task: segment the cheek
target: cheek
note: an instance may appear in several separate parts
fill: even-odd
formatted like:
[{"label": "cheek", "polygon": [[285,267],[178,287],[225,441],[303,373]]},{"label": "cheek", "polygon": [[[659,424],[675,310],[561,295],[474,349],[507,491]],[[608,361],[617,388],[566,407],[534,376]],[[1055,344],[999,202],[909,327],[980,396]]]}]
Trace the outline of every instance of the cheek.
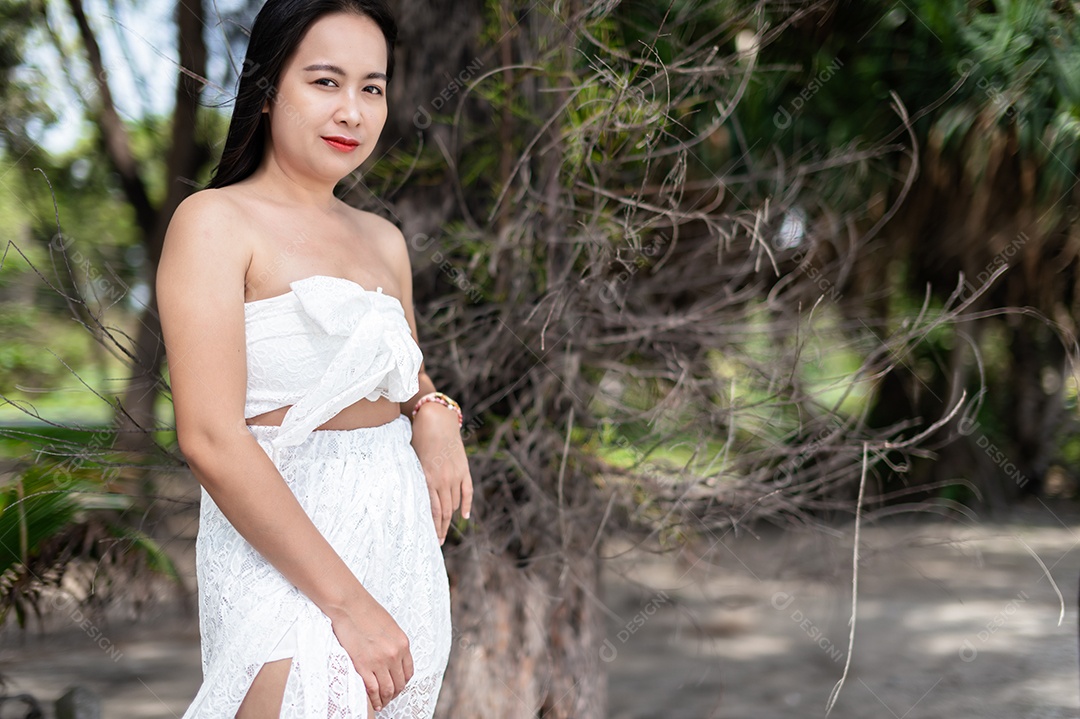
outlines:
[{"label": "cheek", "polygon": [[286,108],[289,106],[277,105],[271,111],[271,116],[269,128],[270,134],[274,141],[275,145],[282,146],[287,146],[293,144],[295,133],[297,126],[295,117],[290,115]]},{"label": "cheek", "polygon": [[388,107],[384,104],[377,104],[370,107],[366,110],[365,114],[369,123],[377,124],[379,125],[384,124],[388,114]]}]

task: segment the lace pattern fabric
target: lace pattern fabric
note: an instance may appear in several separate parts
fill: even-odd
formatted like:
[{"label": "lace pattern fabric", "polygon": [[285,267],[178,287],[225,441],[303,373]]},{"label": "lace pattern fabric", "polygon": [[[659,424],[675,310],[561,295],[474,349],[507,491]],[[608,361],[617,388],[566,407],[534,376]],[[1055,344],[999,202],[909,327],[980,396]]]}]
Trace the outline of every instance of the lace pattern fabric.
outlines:
[{"label": "lace pattern fabric", "polygon": [[[342,278],[318,275],[290,283],[290,292],[244,304],[248,373],[245,418],[291,404],[280,426],[248,425],[248,429],[270,458],[312,521],[375,599],[391,614],[410,640],[415,673],[403,691],[376,714],[379,719],[431,719],[449,655],[451,632],[449,586],[422,468],[411,444],[412,423],[403,415],[384,425],[344,430],[315,429],[360,398],[404,401],[417,394],[421,355],[398,299]],[[229,523],[204,488],[201,492],[200,524],[195,547],[204,683],[182,719],[233,718],[257,673],[271,657],[292,656],[280,717],[287,719],[367,719],[367,693],[363,681],[333,632],[329,618],[258,553]]]},{"label": "lace pattern fabric", "polygon": [[281,424],[281,431],[272,443],[272,458],[282,447],[298,445],[310,432],[359,399],[378,400],[381,396],[402,402],[417,394],[422,353],[413,338],[400,300],[379,290],[371,291],[348,279],[318,275],[291,282],[288,293],[244,304],[248,373],[245,418],[291,404]]},{"label": "lace pattern fabric", "polygon": [[[281,449],[279,470],[309,516],[375,599],[385,608],[409,637],[415,672],[404,690],[376,714],[377,719],[431,719],[452,645],[448,578],[431,514],[430,501],[421,465],[411,445],[411,422],[403,415],[386,425],[346,430],[317,430],[299,444]],[[233,718],[256,674],[288,631],[292,631],[295,646],[280,717],[287,719],[366,719],[367,695],[363,682],[332,630],[330,620],[238,534],[203,489],[196,555],[204,683],[183,719]],[[255,425],[248,427],[268,454],[281,428]]]}]

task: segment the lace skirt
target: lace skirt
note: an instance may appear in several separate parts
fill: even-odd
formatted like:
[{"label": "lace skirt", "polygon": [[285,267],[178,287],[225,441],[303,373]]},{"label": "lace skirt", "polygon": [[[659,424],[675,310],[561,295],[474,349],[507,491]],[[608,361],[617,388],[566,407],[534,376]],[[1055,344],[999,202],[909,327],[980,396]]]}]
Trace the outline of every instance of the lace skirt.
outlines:
[{"label": "lace skirt", "polygon": [[[448,578],[433,520],[424,472],[410,443],[412,426],[404,414],[385,425],[345,430],[314,430],[300,445],[282,448],[278,468],[308,515],[368,591],[386,609],[409,638],[415,672],[403,691],[377,713],[378,719],[431,719],[452,645]],[[182,719],[232,719],[264,662],[292,655],[280,718],[286,719],[367,719],[367,693],[363,682],[332,630],[330,619],[242,538],[203,489],[196,547],[203,676],[203,685]],[[250,425],[249,429],[268,454],[276,426]]]}]

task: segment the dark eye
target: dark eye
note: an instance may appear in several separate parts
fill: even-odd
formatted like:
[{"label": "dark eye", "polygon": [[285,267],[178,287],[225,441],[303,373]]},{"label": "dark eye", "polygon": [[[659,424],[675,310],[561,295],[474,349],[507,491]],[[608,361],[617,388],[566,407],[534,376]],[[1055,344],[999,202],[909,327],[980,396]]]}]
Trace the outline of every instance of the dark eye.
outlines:
[{"label": "dark eye", "polygon": [[382,95],[383,91],[381,87],[373,85],[365,87],[366,90],[374,90],[376,95]]},{"label": "dark eye", "polygon": [[321,78],[317,80],[316,79],[315,84],[319,84],[323,86],[331,86],[329,85],[323,85],[323,83],[333,83],[333,86],[337,86],[335,81],[329,78]]}]

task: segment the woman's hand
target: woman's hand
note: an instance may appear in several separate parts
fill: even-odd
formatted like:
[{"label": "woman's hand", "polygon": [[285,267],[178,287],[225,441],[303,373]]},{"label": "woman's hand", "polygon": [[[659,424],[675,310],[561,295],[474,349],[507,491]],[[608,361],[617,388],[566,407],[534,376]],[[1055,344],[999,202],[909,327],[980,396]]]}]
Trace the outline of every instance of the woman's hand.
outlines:
[{"label": "woman's hand", "polygon": [[415,672],[408,637],[387,611],[371,597],[362,606],[331,615],[332,628],[339,642],[348,653],[358,674],[362,677],[369,697],[376,711],[380,710],[401,692]]},{"label": "woman's hand", "polygon": [[444,543],[454,509],[460,505],[462,516],[467,519],[470,515],[473,490],[468,461],[461,436],[456,412],[438,403],[428,402],[421,406],[413,420],[412,435],[412,444],[423,468],[430,495],[432,514],[440,544]]}]

